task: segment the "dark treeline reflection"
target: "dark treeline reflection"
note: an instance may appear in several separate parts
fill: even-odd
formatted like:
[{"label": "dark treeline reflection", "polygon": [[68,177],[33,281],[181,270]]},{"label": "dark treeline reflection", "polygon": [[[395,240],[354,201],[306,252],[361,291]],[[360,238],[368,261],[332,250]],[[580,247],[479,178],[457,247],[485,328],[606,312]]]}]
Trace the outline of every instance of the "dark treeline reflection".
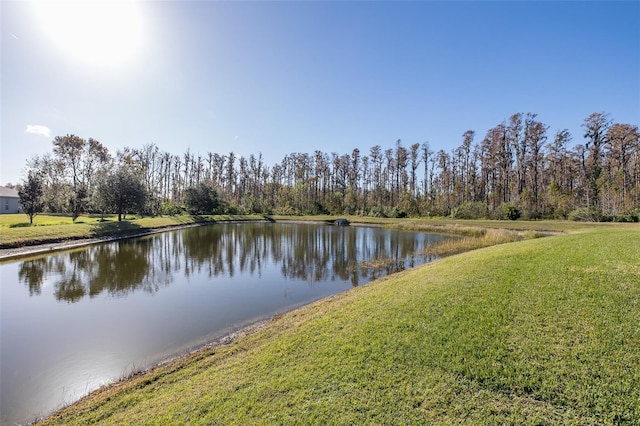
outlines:
[{"label": "dark treeline reflection", "polygon": [[43,283],[51,277],[56,299],[71,302],[75,302],[86,296],[92,297],[105,292],[115,296],[123,296],[137,288],[149,293],[157,292],[160,286],[170,284],[172,280],[170,260],[160,252],[154,249],[154,241],[150,238],[142,238],[98,245],[81,250],[57,254],[23,262],[19,269],[19,279],[28,286],[30,295],[40,294]]},{"label": "dark treeline reflection", "polygon": [[[260,276],[268,268],[277,267],[284,278],[301,280],[311,283],[338,280],[347,281],[356,286],[376,278],[430,261],[430,257],[418,254],[443,236],[395,232],[381,229],[294,224],[243,223],[198,227],[141,238],[102,244],[75,251],[55,254],[22,262],[19,268],[19,280],[27,285],[30,295],[39,295],[44,283],[52,279],[57,300],[75,302],[87,296],[93,297],[105,292],[114,296],[124,296],[138,289],[152,294],[173,282],[174,275],[188,277],[194,274],[212,277],[223,276],[232,277],[239,273]],[[382,260],[377,267],[373,266],[377,260]]]}]

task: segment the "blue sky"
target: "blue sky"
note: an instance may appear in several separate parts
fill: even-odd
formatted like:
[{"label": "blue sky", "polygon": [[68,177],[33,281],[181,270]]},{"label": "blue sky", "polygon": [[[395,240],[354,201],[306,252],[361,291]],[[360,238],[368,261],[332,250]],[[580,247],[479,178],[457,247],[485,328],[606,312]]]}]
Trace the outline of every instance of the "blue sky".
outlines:
[{"label": "blue sky", "polygon": [[22,181],[27,158],[51,151],[53,137],[70,133],[99,140],[112,151],[152,143],[172,154],[213,152],[246,156],[261,153],[270,167],[291,152],[349,153],[356,147],[365,155],[374,144],[391,149],[399,138],[405,146],[428,141],[432,149],[449,151],[461,144],[464,131],[473,129],[479,142],[488,130],[518,112],[534,112],[549,127],[549,139],[560,129],[569,128],[575,143],[583,143],[581,123],[592,112],[607,111],[616,122],[640,123],[640,2],[518,1],[282,2],[144,1],[131,6],[121,1],[106,5],[92,2],[98,12],[67,2],[44,7],[39,3],[1,1],[1,141],[0,184]]}]

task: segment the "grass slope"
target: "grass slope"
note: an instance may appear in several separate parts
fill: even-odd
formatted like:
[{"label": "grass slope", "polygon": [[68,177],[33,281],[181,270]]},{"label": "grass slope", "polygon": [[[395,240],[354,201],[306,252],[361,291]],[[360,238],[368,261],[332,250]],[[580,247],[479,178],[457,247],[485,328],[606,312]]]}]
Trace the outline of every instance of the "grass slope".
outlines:
[{"label": "grass slope", "polygon": [[609,226],[572,234],[500,245],[454,256],[374,282],[274,319],[265,328],[230,345],[202,351],[100,391],[44,420],[43,424],[394,424],[640,424],[640,241],[639,226]]}]

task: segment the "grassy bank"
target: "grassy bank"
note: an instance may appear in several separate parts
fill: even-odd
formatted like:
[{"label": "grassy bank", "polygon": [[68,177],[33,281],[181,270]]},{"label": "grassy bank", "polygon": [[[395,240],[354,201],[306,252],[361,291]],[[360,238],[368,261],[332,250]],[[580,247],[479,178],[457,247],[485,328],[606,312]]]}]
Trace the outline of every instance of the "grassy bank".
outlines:
[{"label": "grassy bank", "polygon": [[[217,215],[199,216],[181,215],[175,216],[141,217],[132,216],[118,223],[116,215],[95,215],[81,216],[74,222],[69,215],[39,215],[35,217],[33,225],[29,224],[27,216],[23,214],[0,215],[0,249],[19,247],[55,242],[138,233],[148,230],[204,223],[211,223],[235,220],[261,220],[265,218],[260,215]],[[366,224],[374,224],[415,231],[441,233],[451,233],[468,236],[477,236],[488,228],[493,228],[517,230],[554,231],[581,228],[585,225],[572,222],[555,222],[549,221],[537,222],[485,221],[458,221],[446,219],[398,219],[345,216],[353,223]],[[331,216],[273,216],[272,219],[279,220],[322,221],[331,222],[337,218]]]},{"label": "grassy bank", "polygon": [[100,237],[142,233],[149,230],[188,225],[199,223],[235,220],[251,220],[262,219],[262,216],[255,215],[241,216],[243,215],[231,216],[227,215],[197,216],[184,215],[176,216],[140,217],[133,216],[118,223],[116,215],[108,215],[103,217],[99,215],[81,216],[74,222],[69,215],[39,215],[35,217],[33,225],[29,224],[27,217],[23,214],[11,214],[9,215],[0,215],[0,249],[56,242]]},{"label": "grassy bank", "polygon": [[[492,229],[504,229],[540,232],[556,232],[579,231],[585,229],[591,229],[595,227],[608,227],[613,223],[599,223],[549,220],[533,221],[487,220],[483,219],[473,220],[452,219],[444,217],[404,218],[389,218],[354,216],[347,215],[342,217],[355,224],[372,225],[378,225],[414,231],[441,233],[442,232],[452,232],[458,234],[466,234],[465,230],[472,229],[474,234],[479,230]],[[279,220],[319,221],[334,222],[337,216],[324,215],[306,216],[286,216],[272,215],[272,219]]]},{"label": "grassy bank", "polygon": [[281,316],[259,330],[226,346],[204,350],[101,390],[45,420],[42,424],[361,424],[640,424],[640,263],[640,229],[637,225],[583,226],[579,232],[494,246],[450,257],[431,264],[397,274]]}]

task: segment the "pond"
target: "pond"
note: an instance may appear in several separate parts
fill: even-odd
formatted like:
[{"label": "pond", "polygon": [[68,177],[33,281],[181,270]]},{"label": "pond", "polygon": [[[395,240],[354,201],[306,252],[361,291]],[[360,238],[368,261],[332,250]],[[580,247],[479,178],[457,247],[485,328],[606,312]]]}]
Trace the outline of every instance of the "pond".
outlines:
[{"label": "pond", "polygon": [[93,390],[137,370],[187,352],[250,324],[365,283],[379,277],[434,260],[420,252],[447,236],[396,231],[381,228],[292,223],[229,223],[178,230],[144,237],[117,241],[0,264],[1,290],[0,321],[0,411],[2,425],[29,422],[79,398]]}]

